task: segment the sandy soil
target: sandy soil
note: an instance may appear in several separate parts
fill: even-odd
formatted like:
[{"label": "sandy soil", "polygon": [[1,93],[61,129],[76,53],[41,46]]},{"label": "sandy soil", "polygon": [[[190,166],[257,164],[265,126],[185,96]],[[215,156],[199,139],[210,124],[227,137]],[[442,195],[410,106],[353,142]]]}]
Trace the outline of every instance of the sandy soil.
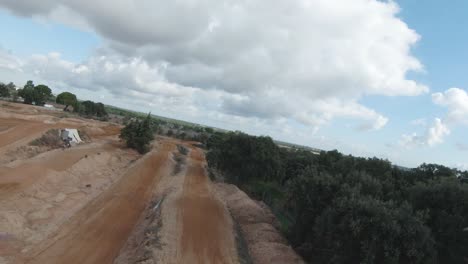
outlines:
[{"label": "sandy soil", "polygon": [[[0,102],[0,263],[181,263],[226,264],[239,263],[234,224],[231,213],[240,225],[255,263],[302,263],[271,224],[274,217],[233,186],[213,184],[205,172],[206,161],[202,150],[193,146],[194,142],[185,142],[168,138],[158,138],[153,145],[152,151],[143,156],[123,147],[117,136],[120,131],[119,125],[74,117],[60,111],[53,111],[38,107]],[[76,127],[91,136],[91,142],[67,149],[33,149],[27,144],[50,128]],[[183,145],[190,150],[188,154],[181,154],[177,145]]]},{"label": "sandy soil", "polygon": [[[201,150],[190,145],[185,144],[191,150],[184,167],[177,175],[166,175],[161,181],[155,193],[153,205],[148,207],[146,216],[122,251],[116,263],[218,263],[238,263],[238,260],[233,231],[233,224],[228,210],[213,191],[213,186],[206,173],[204,155]],[[155,206],[161,201],[160,213],[155,212]]]},{"label": "sandy soil", "polygon": [[[104,193],[123,177],[127,170],[139,156],[134,151],[123,149],[116,136],[120,130],[114,125],[92,120],[88,122],[75,118],[58,118],[56,111],[48,115],[50,111],[28,105],[1,103],[0,112],[0,263],[23,263],[33,259],[43,247],[52,243],[64,228],[80,215],[80,212]],[[81,145],[65,150],[59,149],[51,151],[46,148],[40,149],[33,155],[22,155],[24,151],[29,149],[28,143],[50,128],[76,127],[85,130],[91,135],[93,143]],[[41,263],[53,263],[53,259]]]},{"label": "sandy soil", "polygon": [[263,204],[250,199],[248,195],[243,192],[234,185],[221,183],[217,183],[215,186],[216,191],[223,199],[230,211],[233,217],[240,227],[248,248],[253,263],[258,264],[282,264],[286,263],[297,264],[303,264],[304,262],[288,244],[275,227],[275,217],[269,209]]}]

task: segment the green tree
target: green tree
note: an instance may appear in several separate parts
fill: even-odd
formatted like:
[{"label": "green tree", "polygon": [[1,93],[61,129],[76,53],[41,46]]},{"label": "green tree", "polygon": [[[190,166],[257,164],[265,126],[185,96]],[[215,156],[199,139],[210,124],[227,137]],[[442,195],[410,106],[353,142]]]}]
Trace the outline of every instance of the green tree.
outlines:
[{"label": "green tree", "polygon": [[439,257],[439,263],[465,263],[468,256],[467,245],[468,247],[468,232],[462,230],[468,227],[468,186],[460,183],[458,179],[454,178],[450,179],[444,179],[440,181],[420,182],[408,189],[409,199],[415,209],[422,211],[427,212],[428,216],[426,223],[431,229],[437,242],[437,250]]},{"label": "green tree", "polygon": [[34,86],[34,82],[30,80],[24,85],[23,89],[18,90],[18,95],[22,97],[24,99],[24,103],[29,104],[35,103],[37,105],[43,106],[52,94],[51,89],[47,86],[46,85],[42,85]]},{"label": "green tree", "polygon": [[33,81],[29,80],[24,86],[23,89],[18,90],[18,95],[24,99],[24,103],[27,104],[31,104],[33,103],[35,98],[34,91],[34,86],[35,88]]},{"label": "green tree", "polygon": [[35,104],[38,105],[43,106],[52,94],[52,92],[50,88],[48,86],[44,85],[40,84],[42,85],[35,86],[33,89],[33,96]]},{"label": "green tree", "polygon": [[2,83],[0,83],[0,97],[9,97],[10,95],[10,91],[7,86],[8,85],[6,85]]},{"label": "green tree", "polygon": [[69,92],[63,92],[58,95],[57,94],[56,103],[58,103],[64,105],[65,105],[64,111],[67,111],[69,106],[73,106],[74,107],[74,111],[76,111],[76,106],[78,103],[76,95]]},{"label": "green tree", "polygon": [[80,115],[81,114],[90,117],[95,116],[100,118],[104,118],[108,116],[108,113],[106,112],[104,104],[100,103],[95,103],[92,101],[87,100],[82,102],[78,105]]},{"label": "green tree", "polygon": [[146,118],[142,120],[135,119],[130,121],[121,131],[120,137],[126,142],[127,147],[135,149],[140,153],[145,153],[149,151],[150,142],[154,139],[153,131],[151,125],[151,117],[149,113]]},{"label": "green tree", "polygon": [[351,196],[338,199],[322,213],[313,224],[314,235],[312,247],[308,252],[310,255],[308,259],[315,260],[313,255],[321,256],[324,262],[335,263],[436,263],[434,240],[428,227],[424,225],[423,216],[416,214],[407,202],[400,206],[393,202],[384,202],[368,196],[362,196],[356,193]]},{"label": "green tree", "polygon": [[80,114],[82,114],[87,116],[91,116],[95,115],[96,112],[95,107],[95,103],[91,101],[88,100],[86,101],[81,102],[79,108]]},{"label": "green tree", "polygon": [[108,115],[105,109],[105,108],[104,104],[103,104],[99,102],[97,103],[96,103],[94,107],[96,116],[99,117],[104,117]]}]

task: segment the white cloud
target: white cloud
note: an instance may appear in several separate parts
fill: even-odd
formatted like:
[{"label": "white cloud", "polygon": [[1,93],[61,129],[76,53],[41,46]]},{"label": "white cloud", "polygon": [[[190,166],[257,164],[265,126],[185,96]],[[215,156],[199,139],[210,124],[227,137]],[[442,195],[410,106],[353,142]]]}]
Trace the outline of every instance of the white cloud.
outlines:
[{"label": "white cloud", "polygon": [[446,119],[448,123],[453,124],[468,124],[468,94],[465,90],[458,88],[451,88],[442,93],[436,93],[432,94],[432,99],[435,104],[442,106],[447,107],[448,111],[446,115]]},{"label": "white cloud", "polygon": [[[412,96],[427,92],[429,88],[405,77],[409,71],[420,71],[423,67],[409,51],[420,37],[398,17],[399,7],[392,1],[363,0],[347,1],[336,0],[282,1],[186,0],[179,1],[87,0],[52,0],[32,2],[25,0],[0,0],[0,5],[16,14],[47,20],[52,20],[93,31],[102,36],[105,42],[88,60],[80,64],[70,63],[53,54],[28,59],[26,68],[51,82],[88,89],[105,89],[116,95],[127,96],[152,103],[156,96],[187,102],[191,109],[206,111],[206,102],[210,110],[224,115],[255,119],[272,120],[291,119],[316,129],[338,117],[357,119],[362,122],[357,128],[361,130],[381,129],[389,120],[382,114],[361,104],[360,99],[365,95]],[[202,96],[218,102],[211,102]]]},{"label": "white cloud", "polygon": [[[459,88],[451,88],[443,92],[432,93],[432,100],[434,104],[445,107],[447,108],[447,112],[443,118],[435,118],[433,124],[427,128],[426,135],[422,137],[417,135],[416,133],[409,135],[403,134],[400,140],[399,145],[409,148],[417,146],[434,146],[443,143],[446,136],[448,136],[453,128],[458,125],[468,125],[468,92]],[[425,127],[427,123],[425,118],[411,121],[411,124]],[[460,150],[464,150],[464,144],[459,143],[455,146]]]},{"label": "white cloud", "polygon": [[441,119],[437,118],[435,118],[433,125],[429,128],[427,136],[427,144],[430,146],[434,146],[434,145],[442,143],[444,139],[444,137],[450,134],[450,129],[443,123]]},{"label": "white cloud", "polygon": [[416,132],[409,135],[405,134],[402,135],[400,140],[399,145],[407,149],[410,149],[415,147],[428,146],[432,147],[433,146],[440,144],[444,142],[444,138],[449,135],[451,131],[443,121],[439,118],[435,118],[433,123],[427,130],[425,136],[419,136]]},{"label": "white cloud", "polygon": [[0,70],[5,71],[19,71],[21,67],[21,60],[15,56],[11,54],[11,52],[5,50],[0,47]]},{"label": "white cloud", "polygon": [[411,149],[412,148],[421,146],[425,145],[425,141],[427,141],[422,137],[417,135],[417,133],[413,133],[409,135],[407,134],[403,134],[400,139],[398,143],[398,145],[407,149]]}]

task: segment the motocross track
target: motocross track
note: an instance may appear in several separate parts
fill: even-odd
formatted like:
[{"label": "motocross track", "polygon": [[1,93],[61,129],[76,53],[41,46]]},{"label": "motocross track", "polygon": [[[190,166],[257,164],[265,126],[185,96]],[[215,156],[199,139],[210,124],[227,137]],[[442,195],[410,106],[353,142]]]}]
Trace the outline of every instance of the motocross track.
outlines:
[{"label": "motocross track", "polygon": [[[171,188],[180,190],[172,193],[172,203],[165,204],[164,211],[173,223],[165,222],[165,232],[173,232],[161,240],[169,241],[163,249],[174,253],[160,263],[238,263],[230,214],[224,205],[212,190],[212,184],[205,172],[204,152],[188,143],[168,138],[159,138],[153,145],[153,149],[143,157],[124,147],[117,137],[120,130],[118,126],[98,121],[75,118],[59,118],[57,113],[37,107],[3,103],[0,107],[0,156],[8,162],[0,164],[0,263],[113,263],[138,226],[145,211],[156,195],[161,192],[170,193]],[[7,149],[16,151],[50,128],[74,127],[87,130],[93,142],[66,149],[59,149],[47,151],[30,158],[19,158],[9,162]],[[182,177],[172,176],[175,163],[172,157],[178,144],[184,144],[191,150]],[[159,186],[160,181],[173,182],[174,186],[165,185]]]}]

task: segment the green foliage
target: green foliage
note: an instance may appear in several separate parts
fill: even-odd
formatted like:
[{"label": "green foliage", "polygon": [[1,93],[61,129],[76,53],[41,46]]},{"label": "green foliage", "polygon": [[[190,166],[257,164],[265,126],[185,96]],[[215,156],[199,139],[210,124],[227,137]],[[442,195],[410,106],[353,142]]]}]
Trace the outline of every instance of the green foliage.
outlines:
[{"label": "green foliage", "polygon": [[35,104],[38,105],[43,106],[51,95],[52,95],[52,91],[51,90],[48,86],[44,85],[37,85],[39,86],[35,86],[33,90],[34,100]]},{"label": "green foliage", "polygon": [[142,120],[135,119],[130,121],[121,131],[120,137],[125,141],[127,146],[136,150],[141,153],[145,153],[149,151],[150,142],[154,139],[152,126],[151,125],[152,123],[150,114],[148,114],[146,118]]},{"label": "green foliage", "polygon": [[33,81],[26,81],[28,82],[24,85],[23,89],[18,90],[18,95],[22,97],[24,99],[24,103],[29,104],[35,103],[37,105],[43,106],[50,97],[52,93],[51,89],[47,86],[46,85],[42,85],[34,86],[34,85]]},{"label": "green foliage", "polygon": [[29,80],[24,86],[22,90],[21,88],[18,92],[18,95],[24,99],[24,103],[27,104],[32,104],[34,101],[34,86],[33,81]]},{"label": "green foliage", "polygon": [[278,177],[281,171],[280,158],[280,150],[270,137],[254,137],[238,132],[231,132],[226,134],[214,136],[208,141],[208,145],[212,146],[223,146],[213,148],[207,155],[208,162],[214,167],[226,172],[229,181],[238,184],[248,183],[249,181],[256,180],[266,181]]},{"label": "green foliage", "polygon": [[461,232],[464,228],[468,227],[468,186],[464,184],[460,184],[458,180],[454,177],[447,179],[424,182],[420,182],[408,189],[409,198],[415,209],[427,212],[428,216],[426,223],[431,229],[437,242],[437,251],[439,255],[439,263],[466,263],[465,258],[468,258],[467,246],[468,244],[468,232]]},{"label": "green foliage", "polygon": [[10,91],[7,86],[8,85],[6,85],[2,83],[0,83],[0,97],[9,97],[10,95]]},{"label": "green foliage", "polygon": [[77,104],[78,112],[82,115],[89,117],[93,117],[94,116],[100,118],[104,118],[108,115],[105,109],[105,108],[104,104],[100,103],[101,102],[95,103],[93,101],[84,101],[79,104]]},{"label": "green foliage", "polygon": [[73,106],[74,107],[74,111],[76,111],[77,106],[78,102],[76,95],[69,92],[63,92],[56,96],[56,103],[65,105],[64,111],[68,111],[67,110],[69,106]]},{"label": "green foliage", "polygon": [[269,138],[249,136],[239,132],[223,134],[217,133],[212,134],[206,145],[208,149],[207,158],[209,166],[224,173],[228,181],[235,183],[250,195],[267,203],[283,224],[281,228],[295,249],[308,261],[315,263],[465,263],[468,258],[468,232],[462,231],[468,227],[468,185],[464,184],[468,178],[468,172],[462,172],[435,164],[424,164],[414,169],[399,169],[387,161],[375,158],[358,158],[344,155],[336,151],[322,152],[318,154],[303,150],[293,149],[279,149]]}]

